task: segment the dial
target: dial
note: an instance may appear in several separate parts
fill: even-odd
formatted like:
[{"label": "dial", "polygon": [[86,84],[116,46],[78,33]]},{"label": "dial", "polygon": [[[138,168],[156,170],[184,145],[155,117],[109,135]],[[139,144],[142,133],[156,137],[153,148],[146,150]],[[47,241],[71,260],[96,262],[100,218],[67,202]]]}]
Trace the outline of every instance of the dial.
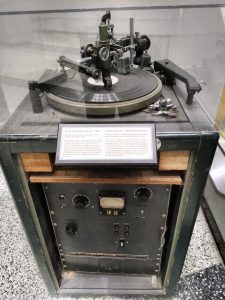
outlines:
[{"label": "dial", "polygon": [[137,188],[134,192],[134,195],[137,200],[141,202],[147,202],[152,196],[152,192],[149,188],[145,187],[141,187]]},{"label": "dial", "polygon": [[86,195],[80,194],[76,195],[75,195],[72,200],[72,201],[76,208],[80,209],[84,209],[85,208],[90,204],[90,200],[89,199]]},{"label": "dial", "polygon": [[102,47],[99,52],[99,56],[102,61],[107,61],[109,59],[110,53],[109,49],[105,47]]}]

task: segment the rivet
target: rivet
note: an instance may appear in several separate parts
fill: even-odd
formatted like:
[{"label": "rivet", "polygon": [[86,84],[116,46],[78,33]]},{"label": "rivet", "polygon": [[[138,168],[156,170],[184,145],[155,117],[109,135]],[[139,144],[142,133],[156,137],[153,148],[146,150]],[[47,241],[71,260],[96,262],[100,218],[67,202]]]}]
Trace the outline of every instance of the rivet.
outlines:
[{"label": "rivet", "polygon": [[54,215],[54,211],[49,212],[52,214],[50,215]]},{"label": "rivet", "polygon": [[53,227],[54,225],[56,228],[57,224],[58,223],[53,223]]},{"label": "rivet", "polygon": [[161,230],[164,230],[164,227],[160,227]]},{"label": "rivet", "polygon": [[166,214],[162,214],[162,218],[165,218],[166,216]]},{"label": "rivet", "polygon": [[156,263],[156,266],[159,266],[159,263]]}]

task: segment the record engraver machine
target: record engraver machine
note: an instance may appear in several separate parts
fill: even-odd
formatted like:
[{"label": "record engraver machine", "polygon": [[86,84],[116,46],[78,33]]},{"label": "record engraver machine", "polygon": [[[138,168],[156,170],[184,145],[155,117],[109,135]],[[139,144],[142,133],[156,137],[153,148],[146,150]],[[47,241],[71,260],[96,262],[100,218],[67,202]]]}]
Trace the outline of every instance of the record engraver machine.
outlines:
[{"label": "record engraver machine", "polygon": [[218,137],[197,99],[193,98],[195,93],[201,90],[199,83],[190,75],[168,59],[152,62],[148,51],[151,43],[148,36],[133,32],[133,19],[130,19],[130,34],[118,39],[114,34],[114,27],[110,22],[110,11],[102,16],[97,41],[81,48],[82,59],[78,62],[64,56],[59,56],[60,71],[46,70],[40,80],[29,82],[29,93],[0,132],[0,156],[3,169],[36,260],[46,284],[51,292],[60,295],[114,295],[138,297],[146,295],[162,295],[173,292],[180,275],[209,170],[217,143]]}]

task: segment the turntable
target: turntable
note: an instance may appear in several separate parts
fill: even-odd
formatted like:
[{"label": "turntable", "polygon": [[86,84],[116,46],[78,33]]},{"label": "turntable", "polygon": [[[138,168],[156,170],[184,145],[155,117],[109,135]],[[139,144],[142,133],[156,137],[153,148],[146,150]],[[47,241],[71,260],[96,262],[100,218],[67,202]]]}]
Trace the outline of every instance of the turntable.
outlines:
[{"label": "turntable", "polygon": [[201,91],[201,87],[197,81],[189,74],[167,59],[168,60],[154,61],[154,68],[151,60],[151,56],[147,52],[151,44],[149,37],[133,31],[133,19],[130,19],[130,35],[117,39],[114,35],[114,25],[110,24],[111,14],[108,10],[102,17],[99,27],[99,35],[94,45],[90,43],[86,46],[81,47],[81,53],[82,59],[79,63],[63,56],[59,57],[58,62],[61,68],[60,73],[49,72],[45,78],[37,82],[33,81],[29,82],[30,94],[34,112],[38,113],[43,111],[41,100],[40,93],[46,92],[46,98],[48,103],[55,108],[70,114],[100,116],[129,113],[143,109],[158,100],[162,92],[162,83],[173,84],[176,77],[186,84],[188,94],[187,103],[191,105],[194,93]]},{"label": "turntable", "polygon": [[[102,17],[98,30],[98,37],[95,43],[81,47],[81,61],[76,61],[61,55],[58,59],[60,71],[46,70],[39,81],[29,81],[29,93],[5,125],[0,132],[0,157],[5,174],[33,251],[43,277],[51,293],[59,295],[93,296],[114,295],[118,296],[141,297],[145,295],[163,295],[173,293],[181,272],[207,177],[217,144],[218,136],[194,93],[201,91],[201,87],[195,78],[168,59],[153,62],[149,53],[151,42],[148,36],[134,32],[134,20],[130,19],[130,35],[116,38],[110,12],[106,12]],[[79,141],[85,141],[89,150],[89,141],[98,140],[97,132],[110,126],[117,127],[116,134],[125,127],[129,129],[138,126],[140,134],[142,129],[153,128],[151,137],[154,145],[154,162],[148,162],[141,165],[134,159],[125,164],[117,165],[113,159],[106,163],[102,160],[91,164],[87,157],[80,165],[79,161],[61,164],[57,164],[57,154],[61,125],[76,127],[82,132],[74,138],[69,135],[69,144],[74,143],[73,152],[88,151]],[[123,135],[119,141],[113,136],[108,146],[120,150],[124,144],[128,153],[132,153],[146,144],[148,138],[140,140],[138,134],[129,130],[129,145],[125,144],[127,136]]]}]

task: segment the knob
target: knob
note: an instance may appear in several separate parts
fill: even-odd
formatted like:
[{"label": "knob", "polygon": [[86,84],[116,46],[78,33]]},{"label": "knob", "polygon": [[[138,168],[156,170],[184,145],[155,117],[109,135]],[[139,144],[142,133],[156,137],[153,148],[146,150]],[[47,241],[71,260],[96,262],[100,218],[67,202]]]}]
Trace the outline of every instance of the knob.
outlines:
[{"label": "knob", "polygon": [[60,201],[65,201],[66,200],[66,196],[64,194],[60,194],[58,198]]},{"label": "knob", "polygon": [[151,198],[152,194],[152,192],[149,188],[145,187],[139,187],[141,188],[137,188],[134,193],[135,198],[139,201],[142,202],[146,202]]},{"label": "knob", "polygon": [[85,208],[89,205],[90,201],[88,197],[84,195],[80,194],[76,195],[75,195],[72,200],[74,205],[75,205],[76,208],[81,209]]},{"label": "knob", "polygon": [[76,223],[68,223],[66,226],[66,232],[69,236],[73,237],[71,236],[75,236],[78,230],[78,227]]}]

